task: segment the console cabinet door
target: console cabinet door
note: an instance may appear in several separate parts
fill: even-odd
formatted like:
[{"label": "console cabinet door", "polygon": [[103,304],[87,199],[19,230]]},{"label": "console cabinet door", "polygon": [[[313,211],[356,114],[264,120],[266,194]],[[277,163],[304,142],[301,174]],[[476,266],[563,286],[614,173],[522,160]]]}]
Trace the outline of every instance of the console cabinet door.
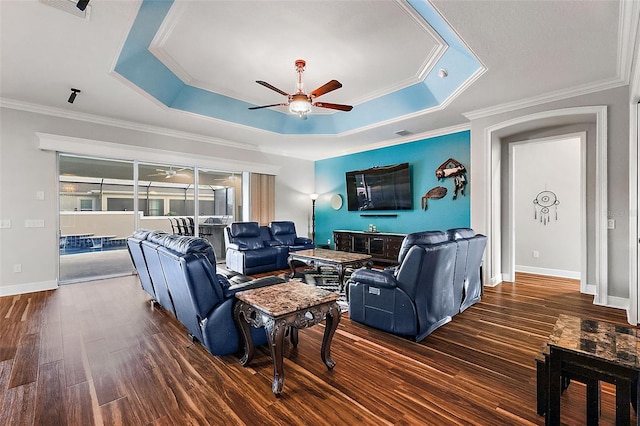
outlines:
[{"label": "console cabinet door", "polygon": [[405,235],[378,234],[353,231],[333,231],[336,250],[357,253],[370,254],[373,260],[384,263],[396,263],[401,245]]}]

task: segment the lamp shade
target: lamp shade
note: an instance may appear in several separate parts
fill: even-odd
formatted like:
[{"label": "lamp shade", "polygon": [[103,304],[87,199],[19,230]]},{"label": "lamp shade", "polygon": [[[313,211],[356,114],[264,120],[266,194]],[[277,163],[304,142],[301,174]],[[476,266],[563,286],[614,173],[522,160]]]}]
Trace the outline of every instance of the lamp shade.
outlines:
[{"label": "lamp shade", "polygon": [[301,115],[305,115],[311,111],[311,103],[305,94],[297,94],[292,96],[292,100],[290,102],[290,112],[296,114]]}]

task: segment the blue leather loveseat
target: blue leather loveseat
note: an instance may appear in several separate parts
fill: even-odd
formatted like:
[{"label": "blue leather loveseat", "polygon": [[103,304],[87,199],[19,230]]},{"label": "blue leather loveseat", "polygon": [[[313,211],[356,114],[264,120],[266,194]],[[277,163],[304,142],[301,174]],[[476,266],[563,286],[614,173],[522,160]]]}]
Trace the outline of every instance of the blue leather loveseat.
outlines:
[{"label": "blue leather loveseat", "polygon": [[[226,355],[239,351],[240,336],[233,317],[233,308],[236,301],[235,292],[284,282],[282,278],[272,277],[252,280],[244,276],[232,276],[230,279],[217,271],[214,251],[209,242],[202,238],[171,235],[160,232],[150,232],[138,231],[127,240],[131,257],[140,277],[142,286],[147,292],[184,325],[192,339],[199,341],[214,355]],[[267,340],[264,330],[253,328],[252,333],[255,344],[265,344]],[[159,295],[165,295],[168,299],[161,303]]]},{"label": "blue leather loveseat", "polygon": [[480,300],[481,289],[480,266],[486,243],[486,235],[477,235],[469,228],[460,228],[447,231],[426,231],[407,235],[402,243],[396,268],[384,270],[358,269],[349,278],[349,315],[352,320],[392,333],[420,341],[441,326],[451,321],[454,316]]},{"label": "blue leather loveseat", "polygon": [[268,226],[261,226],[256,222],[235,222],[226,228],[225,236],[226,246],[226,264],[228,269],[247,275],[277,270],[287,268],[289,252],[293,251],[314,248],[311,238],[297,236],[294,223],[289,221],[274,221]]}]

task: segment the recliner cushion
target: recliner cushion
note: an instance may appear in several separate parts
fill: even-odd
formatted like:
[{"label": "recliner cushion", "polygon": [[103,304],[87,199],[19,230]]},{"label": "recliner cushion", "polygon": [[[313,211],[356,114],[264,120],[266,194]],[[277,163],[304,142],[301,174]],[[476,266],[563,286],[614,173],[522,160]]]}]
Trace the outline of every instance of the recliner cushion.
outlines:
[{"label": "recliner cushion", "polygon": [[409,233],[404,239],[401,245],[398,256],[398,263],[401,264],[404,258],[412,246],[417,245],[423,245],[440,243],[448,240],[448,237],[446,233],[442,231],[421,231],[423,232]]},{"label": "recliner cushion", "polygon": [[448,239],[451,240],[456,240],[464,238],[470,238],[476,235],[474,230],[470,228],[454,228],[447,230]]},{"label": "recliner cushion", "polygon": [[238,245],[243,244],[250,250],[252,250],[264,247],[263,237],[261,236],[260,227],[257,222],[233,222],[230,228],[230,242]]},{"label": "recliner cushion", "polygon": [[167,239],[165,241],[164,247],[175,252],[180,254],[201,253],[205,255],[213,266],[216,264],[215,254],[213,248],[208,240],[199,237],[183,236],[178,236],[177,238]]}]

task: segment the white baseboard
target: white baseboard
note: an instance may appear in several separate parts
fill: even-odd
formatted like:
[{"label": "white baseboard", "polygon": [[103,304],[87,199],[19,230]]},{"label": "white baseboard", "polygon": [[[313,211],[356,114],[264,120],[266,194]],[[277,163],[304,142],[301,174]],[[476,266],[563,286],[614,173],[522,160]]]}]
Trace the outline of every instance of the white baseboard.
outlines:
[{"label": "white baseboard", "polygon": [[6,296],[22,294],[35,292],[49,290],[53,290],[58,288],[57,280],[48,281],[32,283],[20,284],[0,287],[0,296]]},{"label": "white baseboard", "polygon": [[519,265],[515,265],[515,271],[540,275],[543,275],[559,277],[573,279],[580,279],[580,271],[572,271],[543,268],[527,266]]},{"label": "white baseboard", "polygon": [[628,298],[612,296],[608,296],[606,299],[606,304],[593,303],[597,305],[609,307],[619,309],[628,310],[629,306],[629,300]]}]

